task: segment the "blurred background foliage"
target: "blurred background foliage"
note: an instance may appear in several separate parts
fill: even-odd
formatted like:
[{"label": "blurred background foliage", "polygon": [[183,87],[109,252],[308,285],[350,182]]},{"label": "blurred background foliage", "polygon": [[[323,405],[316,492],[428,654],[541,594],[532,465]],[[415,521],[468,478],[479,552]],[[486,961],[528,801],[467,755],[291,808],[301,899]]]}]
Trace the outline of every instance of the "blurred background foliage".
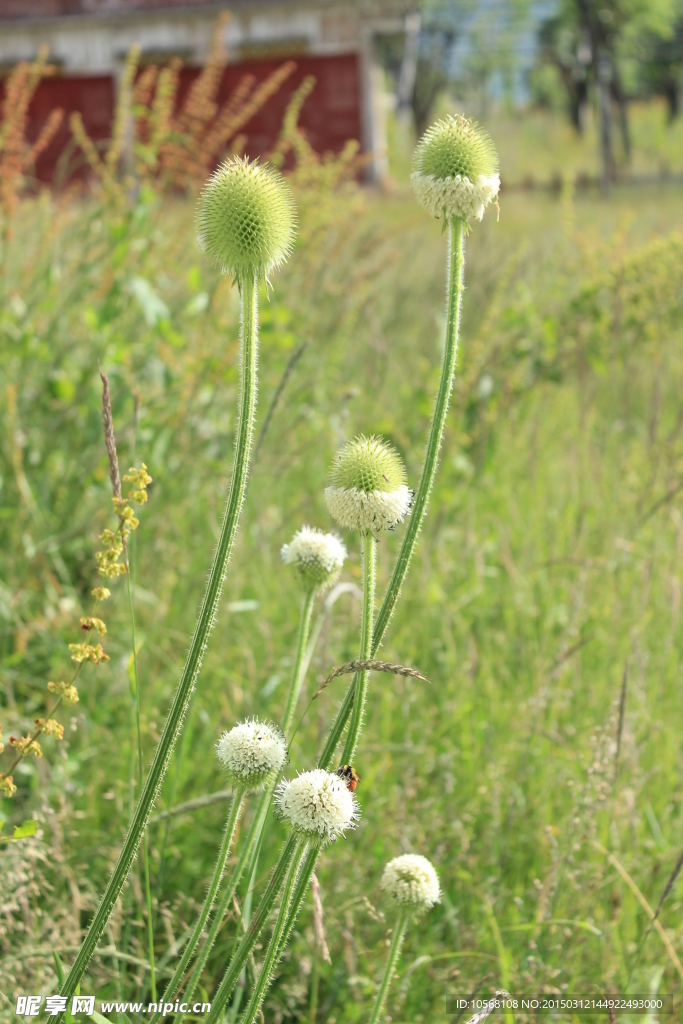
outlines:
[{"label": "blurred background foliage", "polygon": [[[432,682],[375,676],[358,761],[363,818],[359,830],[327,853],[319,871],[331,965],[320,958],[307,905],[266,1007],[266,1020],[362,1021],[367,1015],[386,955],[387,927],[377,883],[385,860],[409,849],[433,858],[442,879],[444,902],[410,933],[389,1008],[393,1021],[445,1021],[445,995],[506,987],[512,991],[681,991],[681,896],[675,884],[655,930],[639,952],[648,921],[637,891],[655,908],[683,845],[680,736],[683,423],[681,404],[683,198],[676,182],[613,188],[608,199],[574,188],[572,128],[550,110],[512,115],[491,98],[489,126],[500,145],[503,173],[523,179],[561,165],[560,189],[503,191],[500,224],[491,216],[469,236],[461,363],[432,505],[383,653],[419,668]],[[62,678],[95,575],[98,534],[111,522],[110,487],[101,431],[99,368],[108,371],[121,468],[145,460],[154,480],[132,547],[145,758],[150,758],[182,665],[217,531],[231,464],[237,388],[238,306],[236,292],[196,251],[193,202],[148,180],[137,189],[26,197],[15,209],[4,252],[0,317],[3,423],[0,471],[2,732],[26,731],[44,710],[45,679]],[[292,176],[302,227],[293,258],[261,300],[259,441],[220,618],[157,811],[224,788],[212,748],[221,730],[249,714],[280,717],[298,623],[298,590],[279,562],[279,548],[303,522],[329,528],[322,492],[331,458],[342,441],[360,431],[382,433],[396,445],[417,481],[440,364],[445,242],[405,187],[413,136],[403,119],[390,116],[391,180],[382,191],[358,186],[352,154],[321,162],[289,125],[282,147],[298,153]],[[131,655],[124,590],[116,584],[107,615],[109,664],[81,677],[81,702],[65,718],[66,742],[44,739],[45,758],[25,761],[14,775],[19,792],[1,808],[10,825],[36,816],[42,833],[0,852],[1,1016],[12,1020],[8,992],[54,990],[53,948],[68,963],[116,855],[130,815],[135,744],[131,716]],[[226,807],[218,803],[152,822],[149,833],[160,978],[206,889]],[[106,938],[125,959],[96,956],[83,989],[104,998],[148,998],[143,899],[138,864]],[[359,605],[351,587],[327,610],[300,708],[330,668],[355,656]],[[338,681],[312,706],[292,745],[292,771],[311,765],[344,686]],[[201,995],[210,995],[231,950],[234,919],[227,923],[207,964]],[[255,885],[261,887],[284,834],[275,818],[269,824]],[[642,121],[671,146],[664,105],[642,107]],[[380,542],[379,581],[385,585],[400,536]],[[358,538],[350,535],[346,583],[360,576]],[[434,111],[461,110],[461,101],[439,88]]]}]

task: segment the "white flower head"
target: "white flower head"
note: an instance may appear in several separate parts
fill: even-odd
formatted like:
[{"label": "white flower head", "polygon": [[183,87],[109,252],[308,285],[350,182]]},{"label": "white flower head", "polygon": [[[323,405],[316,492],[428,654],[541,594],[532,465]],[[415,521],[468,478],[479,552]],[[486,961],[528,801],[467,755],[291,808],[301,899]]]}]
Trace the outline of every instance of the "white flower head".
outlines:
[{"label": "white flower head", "polygon": [[407,486],[405,468],[399,455],[393,447],[379,437],[361,435],[344,445],[337,454],[331,470],[331,485],[325,489],[325,500],[330,513],[340,525],[347,528],[376,533],[384,529],[393,529],[410,511],[413,493]]},{"label": "white flower head", "polygon": [[318,768],[297,775],[293,780],[284,780],[278,787],[275,798],[280,814],[290,822],[292,828],[306,836],[312,841],[323,843],[334,841],[345,833],[346,829],[354,828],[360,814],[355,796],[348,790],[346,782],[335,773]]},{"label": "white flower head", "polygon": [[475,122],[457,114],[438,121],[426,131],[415,150],[411,183],[417,199],[434,217],[461,218],[468,226],[472,220],[482,220],[486,206],[497,201],[500,184],[496,149],[488,133]]},{"label": "white flower head", "polygon": [[241,723],[224,733],[216,745],[216,753],[234,786],[245,786],[250,790],[261,788],[269,782],[273,781],[288,759],[288,754],[286,740],[280,729],[271,723],[262,722],[255,718]]},{"label": "white flower head", "polygon": [[386,865],[382,876],[381,887],[397,905],[409,908],[416,912],[430,908],[440,900],[440,888],[438,876],[431,862],[421,855],[407,854],[393,859]]},{"label": "white flower head", "polygon": [[284,564],[292,565],[306,591],[326,589],[336,582],[347,554],[345,545],[337,535],[304,525],[294,536],[290,544],[282,545],[281,557]]}]

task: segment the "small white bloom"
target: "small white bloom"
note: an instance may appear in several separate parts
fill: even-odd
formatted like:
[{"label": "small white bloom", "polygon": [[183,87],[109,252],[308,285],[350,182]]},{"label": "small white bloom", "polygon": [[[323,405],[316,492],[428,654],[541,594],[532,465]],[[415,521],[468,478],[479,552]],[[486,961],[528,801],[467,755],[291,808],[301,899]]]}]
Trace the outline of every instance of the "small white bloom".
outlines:
[{"label": "small white bloom", "polygon": [[347,554],[346,548],[341,539],[334,534],[325,532],[304,525],[294,536],[290,544],[282,545],[281,557],[284,564],[292,565],[297,572],[305,588],[325,588],[331,586],[338,577]]},{"label": "small white bloom", "polygon": [[283,781],[277,789],[275,799],[280,812],[290,823],[293,829],[319,841],[334,841],[349,828],[353,828],[360,814],[356,799],[348,789],[346,783],[336,774],[317,768],[299,775],[291,781]]},{"label": "small white bloom", "polygon": [[382,889],[399,905],[418,910],[430,908],[440,900],[440,890],[439,879],[433,866],[428,859],[420,855],[406,854],[393,859],[385,867],[381,882]]},{"label": "small white bloom", "polygon": [[246,786],[250,790],[259,788],[275,778],[287,760],[287,745],[283,734],[275,725],[252,719],[239,724],[224,733],[216,745],[216,753],[234,785]]},{"label": "small white bloom", "polygon": [[330,514],[344,528],[378,531],[385,529],[391,529],[405,518],[410,510],[414,492],[403,483],[396,490],[390,491],[374,490],[369,492],[353,487],[327,487],[324,492],[326,503]]},{"label": "small white bloom", "polygon": [[486,207],[496,200],[500,186],[499,174],[487,175],[479,175],[473,182],[466,176],[458,174],[452,177],[439,178],[431,174],[426,175],[416,170],[411,176],[411,182],[417,201],[435,217],[458,217],[469,223],[473,220],[481,221]]}]

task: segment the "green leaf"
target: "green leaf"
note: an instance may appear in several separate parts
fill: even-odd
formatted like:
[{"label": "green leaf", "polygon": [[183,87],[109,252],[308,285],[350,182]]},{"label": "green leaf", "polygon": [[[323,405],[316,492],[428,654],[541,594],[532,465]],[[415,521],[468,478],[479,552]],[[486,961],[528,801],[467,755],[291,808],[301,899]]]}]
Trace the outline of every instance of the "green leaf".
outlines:
[{"label": "green leaf", "polygon": [[20,826],[15,827],[14,833],[12,838],[16,840],[33,836],[37,833],[38,824],[35,818],[27,821]]},{"label": "green leaf", "polygon": [[98,1024],[111,1024],[103,1015],[96,1011],[93,1011],[93,1013],[89,1015],[90,1019],[94,1020]]},{"label": "green leaf", "polygon": [[56,950],[53,950],[53,957],[56,971],[60,987],[62,987],[66,979],[66,975],[62,964],[59,956]]}]

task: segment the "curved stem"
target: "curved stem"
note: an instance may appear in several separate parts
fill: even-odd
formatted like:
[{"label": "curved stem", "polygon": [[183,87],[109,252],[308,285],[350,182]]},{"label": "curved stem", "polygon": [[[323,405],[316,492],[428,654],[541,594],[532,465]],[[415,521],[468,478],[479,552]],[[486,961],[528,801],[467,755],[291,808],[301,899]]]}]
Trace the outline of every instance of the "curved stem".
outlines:
[{"label": "curved stem", "polygon": [[[448,254],[446,318],[446,334],[441,375],[422,475],[414,500],[406,531],[385,597],[374,626],[370,656],[374,656],[381,643],[398,598],[418,536],[434,481],[454,377],[458,345],[463,286],[464,252],[464,224],[458,218],[450,220],[448,232]],[[333,758],[353,705],[357,676],[353,680],[340,707],[319,760],[319,767],[327,768]]]},{"label": "curved stem", "polygon": [[301,613],[298,643],[289,694],[282,724],[282,730],[288,740],[305,673],[304,665],[310,627],[310,623],[315,597],[315,591],[311,590],[305,594]]},{"label": "curved stem", "polygon": [[[205,900],[192,932],[172,977],[164,992],[163,1002],[170,1000],[176,993],[180,985],[187,966],[190,961],[198,943],[211,910],[222,878],[227,858],[230,852],[243,806],[245,794],[244,786],[236,789],[226,823],[223,839]],[[151,1019],[150,1024],[155,1024],[162,1014],[158,1010]]]},{"label": "curved stem", "polygon": [[222,1018],[223,1010],[238,981],[240,974],[271,911],[288,871],[297,847],[297,836],[292,831],[284,846],[279,859],[272,873],[267,887],[250,922],[249,926],[230,962],[212,1002],[212,1008],[204,1024],[214,1024]]},{"label": "curved stem", "polygon": [[378,992],[370,1019],[369,1024],[377,1024],[384,1006],[404,938],[409,914],[404,910],[400,910],[396,923],[390,948],[388,960],[384,975]]},{"label": "curved stem", "polygon": [[[363,588],[363,599],[359,651],[359,660],[368,659],[372,643],[376,581],[376,557],[377,539],[368,531],[362,536]],[[352,764],[362,725],[369,671],[362,671],[354,675],[355,682],[351,720],[342,759],[344,764]]]},{"label": "curved stem", "polygon": [[242,282],[241,299],[241,384],[235,452],[229,496],[218,543],[187,660],[158,746],[123,846],[105,891],[72,967],[61,989],[61,995],[70,998],[79,984],[104,930],[129,873],[150,814],[162,784],[174,746],[181,731],[218,609],[223,584],[246,491],[249,458],[252,442],[257,390],[256,374],[257,360],[257,283],[255,278]]},{"label": "curved stem", "polygon": [[269,944],[248,1005],[242,1018],[240,1024],[253,1024],[269,986],[272,973],[279,959],[281,939],[286,928],[293,894],[297,885],[297,881],[300,867],[308,848],[308,841],[304,839],[299,839],[296,851],[292,859],[291,864],[282,892],[280,906]]}]

